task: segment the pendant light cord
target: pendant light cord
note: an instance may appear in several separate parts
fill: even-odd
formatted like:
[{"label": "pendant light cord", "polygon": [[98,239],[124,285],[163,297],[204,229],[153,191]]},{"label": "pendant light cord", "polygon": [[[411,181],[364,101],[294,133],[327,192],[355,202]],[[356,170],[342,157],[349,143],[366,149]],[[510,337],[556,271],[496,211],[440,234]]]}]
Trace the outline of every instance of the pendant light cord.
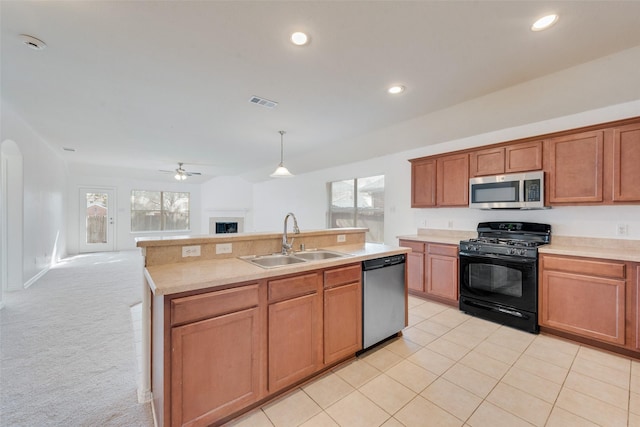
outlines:
[{"label": "pendant light cord", "polygon": [[283,166],[283,136],[286,132],[281,130],[279,132],[281,136],[281,159],[280,166]]}]

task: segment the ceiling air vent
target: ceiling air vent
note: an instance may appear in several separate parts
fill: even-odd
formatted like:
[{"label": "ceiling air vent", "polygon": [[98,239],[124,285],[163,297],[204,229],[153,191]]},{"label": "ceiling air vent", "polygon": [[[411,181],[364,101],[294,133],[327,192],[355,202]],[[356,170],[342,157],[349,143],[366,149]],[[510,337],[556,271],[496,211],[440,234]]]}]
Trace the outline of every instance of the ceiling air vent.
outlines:
[{"label": "ceiling air vent", "polygon": [[252,96],[249,100],[249,102],[258,105],[271,109],[275,108],[278,104],[277,102],[256,96]]}]

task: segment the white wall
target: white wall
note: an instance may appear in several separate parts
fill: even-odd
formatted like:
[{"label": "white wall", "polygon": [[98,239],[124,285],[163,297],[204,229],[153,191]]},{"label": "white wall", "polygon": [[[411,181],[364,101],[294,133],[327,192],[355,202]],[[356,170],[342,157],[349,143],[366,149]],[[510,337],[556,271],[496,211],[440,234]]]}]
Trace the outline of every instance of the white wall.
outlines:
[{"label": "white wall", "polygon": [[206,235],[209,231],[209,217],[244,217],[244,232],[250,232],[255,230],[254,227],[252,207],[253,205],[253,187],[251,183],[239,177],[216,177],[206,182],[201,185],[202,200],[203,212],[201,220],[201,232]]},{"label": "white wall", "polygon": [[[283,217],[290,210],[296,214],[300,227],[304,229],[326,228],[327,196],[325,183],[336,180],[381,174],[385,174],[385,244],[397,244],[397,235],[414,234],[418,228],[475,230],[478,222],[492,220],[516,220],[547,223],[552,224],[554,235],[562,235],[591,237],[640,239],[640,206],[615,206],[559,207],[548,210],[534,211],[484,211],[466,208],[430,209],[410,209],[410,165],[408,159],[540,134],[640,115],[640,101],[636,101],[549,120],[501,130],[408,151],[311,173],[299,175],[289,180],[270,180],[254,185],[254,223],[257,230],[281,230]],[[616,236],[616,223],[627,223],[629,235],[625,236]]]},{"label": "white wall", "polygon": [[[115,222],[115,250],[128,250],[136,248],[135,238],[148,236],[191,235],[204,234],[201,230],[201,216],[200,185],[181,182],[166,182],[135,180],[121,178],[86,176],[75,175],[70,177],[67,190],[69,195],[67,220],[68,236],[68,253],[77,254],[79,250],[79,240],[80,224],[79,189],[84,187],[91,188],[111,188],[115,190],[116,205]],[[187,232],[165,232],[131,233],[131,190],[169,191],[190,192],[191,230]]]},{"label": "white wall", "polygon": [[23,224],[8,224],[8,228],[17,227],[21,229],[21,238],[23,243],[22,260],[23,281],[27,284],[51,265],[66,255],[66,191],[67,175],[65,165],[61,155],[50,147],[14,110],[10,105],[2,101],[2,125],[0,141],[12,140],[17,145],[22,156],[23,208]]}]

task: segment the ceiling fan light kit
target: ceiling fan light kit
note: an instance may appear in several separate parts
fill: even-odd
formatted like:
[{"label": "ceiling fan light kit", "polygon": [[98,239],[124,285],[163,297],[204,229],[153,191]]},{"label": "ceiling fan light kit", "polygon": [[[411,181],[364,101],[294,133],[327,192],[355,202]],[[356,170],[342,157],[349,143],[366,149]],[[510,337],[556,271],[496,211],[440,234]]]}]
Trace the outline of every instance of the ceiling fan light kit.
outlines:
[{"label": "ceiling fan light kit", "polygon": [[275,171],[270,175],[273,178],[289,178],[294,176],[294,175],[290,173],[288,169],[284,166],[283,159],[283,136],[286,132],[281,130],[279,132],[281,136],[281,159],[279,164]]}]

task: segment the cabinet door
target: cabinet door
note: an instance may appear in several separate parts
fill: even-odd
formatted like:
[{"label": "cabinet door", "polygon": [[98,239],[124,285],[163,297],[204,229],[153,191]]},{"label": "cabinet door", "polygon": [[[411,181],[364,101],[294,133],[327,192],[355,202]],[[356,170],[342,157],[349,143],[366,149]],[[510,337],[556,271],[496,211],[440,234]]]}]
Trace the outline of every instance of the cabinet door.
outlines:
[{"label": "cabinet door", "polygon": [[266,375],[263,355],[261,322],[258,308],[253,308],[173,328],[171,332],[172,346],[171,369],[171,426],[206,426],[219,419],[245,407],[261,398],[261,389],[264,382],[261,378]]},{"label": "cabinet door", "polygon": [[430,160],[421,160],[412,162],[412,196],[411,207],[435,207],[437,202],[436,199],[436,162],[435,158]]},{"label": "cabinet door", "polygon": [[421,292],[425,292],[424,259],[424,253],[411,252],[407,256],[407,285],[409,290]]},{"label": "cabinet door", "polygon": [[516,144],[505,147],[505,166],[504,164],[505,173],[511,173],[528,171],[541,170],[543,166],[542,153],[542,141],[536,141],[538,142]]},{"label": "cabinet door", "polygon": [[425,244],[421,242],[405,240],[400,240],[399,242],[400,246],[411,248],[412,252],[408,253],[406,258],[407,266],[407,285],[408,289],[420,292],[425,292],[424,281],[424,256]]},{"label": "cabinet door", "polygon": [[635,124],[614,129],[614,154],[613,181],[614,185],[613,198],[613,202],[640,202],[640,124]]},{"label": "cabinet door", "polygon": [[505,150],[504,146],[499,148],[494,148],[475,151],[470,154],[470,176],[474,177],[479,176],[502,174],[505,172]]},{"label": "cabinet door", "polygon": [[635,264],[635,277],[631,278],[632,291],[635,297],[632,303],[633,315],[631,324],[634,329],[633,332],[635,350],[640,352],[640,264]]},{"label": "cabinet door", "polygon": [[427,276],[427,288],[426,290],[428,294],[452,301],[458,301],[458,261],[457,257],[446,256],[428,253],[427,258],[426,274]]},{"label": "cabinet door", "polygon": [[268,351],[269,365],[268,384],[269,392],[273,392],[296,382],[314,373],[321,367],[322,349],[322,302],[319,293],[315,293],[268,305]]},{"label": "cabinet door", "polygon": [[350,284],[324,290],[324,363],[329,364],[353,355],[362,348],[362,291],[360,281]]},{"label": "cabinet door", "polygon": [[603,202],[603,131],[596,131],[549,139],[549,203],[590,203]]},{"label": "cabinet door", "polygon": [[438,206],[468,206],[469,178],[469,158],[468,154],[461,154],[441,157],[437,158],[437,202]]},{"label": "cabinet door", "polygon": [[551,270],[543,270],[540,294],[540,324],[546,326],[605,342],[620,345],[625,345],[625,281]]}]

